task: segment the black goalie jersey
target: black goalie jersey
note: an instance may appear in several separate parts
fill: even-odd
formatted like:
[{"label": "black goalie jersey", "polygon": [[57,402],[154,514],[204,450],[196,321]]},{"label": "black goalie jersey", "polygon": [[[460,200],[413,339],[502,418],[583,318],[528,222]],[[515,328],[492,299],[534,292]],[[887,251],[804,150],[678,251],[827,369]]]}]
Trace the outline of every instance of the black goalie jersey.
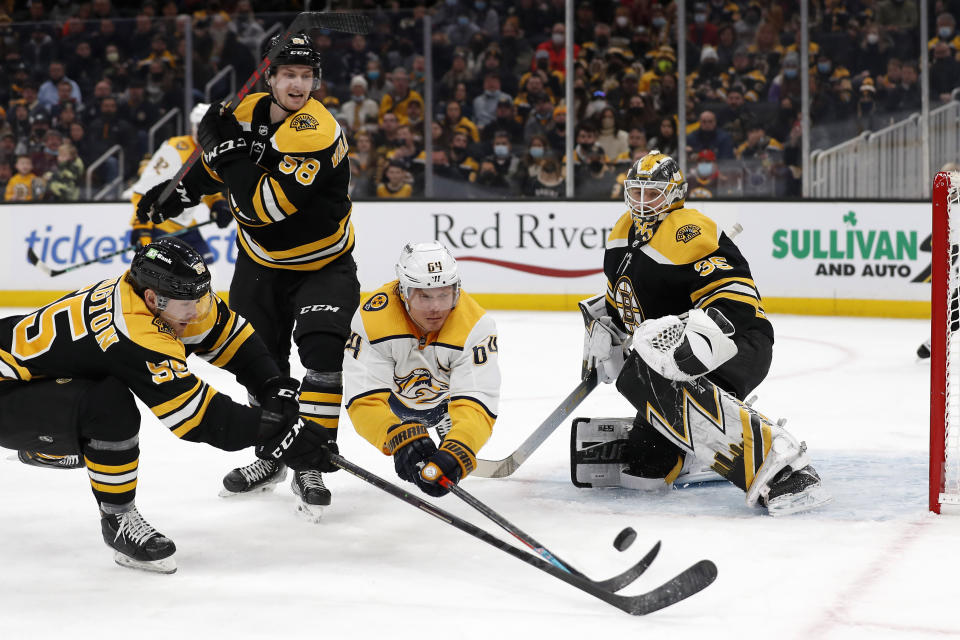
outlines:
[{"label": "black goalie jersey", "polygon": [[353,249],[354,232],[350,217],[352,205],[348,195],[350,172],[346,136],[337,121],[321,103],[311,98],[303,108],[277,123],[270,123],[270,94],[257,92],[242,99],[234,113],[248,142],[251,156],[227,163],[221,176],[202,161],[194,166],[183,181],[192,194],[221,192],[225,181],[229,187],[228,199],[238,224],[238,241],[245,253],[255,262],[266,267],[299,270],[317,270]]},{"label": "black goalie jersey", "polygon": [[[254,390],[279,371],[250,324],[220,300],[203,321],[189,325],[187,333],[180,339],[163,321],[155,317],[123,278],[113,278],[76,291],[32,313],[0,319],[0,388],[42,378],[103,378],[111,375],[124,383],[177,437],[190,441],[205,442],[222,449],[234,450],[257,444],[261,410],[237,404],[193,375],[187,365],[187,356],[192,353],[236,375],[238,382]],[[43,407],[37,407],[38,416],[42,416]]]},{"label": "black goalie jersey", "polygon": [[773,328],[765,316],[760,297],[746,260],[735,245],[718,227],[714,221],[694,209],[682,208],[669,214],[660,225],[650,242],[641,245],[636,236],[636,228],[629,212],[622,215],[609,235],[604,260],[604,271],[607,279],[606,298],[607,311],[630,335],[643,320],[670,315],[679,315],[693,308],[716,307],[735,325],[737,332],[755,328],[773,340]]}]

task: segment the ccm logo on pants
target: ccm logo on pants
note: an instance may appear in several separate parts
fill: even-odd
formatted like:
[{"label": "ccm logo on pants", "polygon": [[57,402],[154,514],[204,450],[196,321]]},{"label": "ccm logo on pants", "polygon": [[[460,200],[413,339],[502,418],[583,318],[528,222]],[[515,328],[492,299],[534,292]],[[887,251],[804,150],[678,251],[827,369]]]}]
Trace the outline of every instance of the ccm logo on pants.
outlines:
[{"label": "ccm logo on pants", "polygon": [[319,304],[317,305],[310,305],[302,307],[300,313],[301,315],[310,312],[317,311],[321,311],[338,312],[340,307],[323,304]]}]

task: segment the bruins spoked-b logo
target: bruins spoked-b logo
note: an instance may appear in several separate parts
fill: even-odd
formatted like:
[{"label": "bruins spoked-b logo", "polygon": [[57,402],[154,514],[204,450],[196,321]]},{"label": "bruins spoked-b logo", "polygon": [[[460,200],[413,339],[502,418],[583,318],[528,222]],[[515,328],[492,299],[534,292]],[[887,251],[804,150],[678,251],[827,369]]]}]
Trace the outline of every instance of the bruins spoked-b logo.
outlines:
[{"label": "bruins spoked-b logo", "polygon": [[388,296],[383,293],[378,293],[373,296],[364,304],[363,309],[366,311],[377,311],[387,306],[388,300]]},{"label": "bruins spoked-b logo", "polygon": [[635,327],[646,319],[636,297],[632,283],[629,277],[624,276],[617,281],[614,292],[614,297],[617,309],[625,326],[632,332],[631,327]]},{"label": "bruins spoked-b logo", "polygon": [[681,242],[688,243],[701,234],[701,229],[698,225],[692,224],[686,224],[679,228],[676,233],[676,241]]},{"label": "bruins spoked-b logo", "polygon": [[297,131],[308,129],[317,130],[319,126],[319,123],[316,118],[309,114],[305,113],[300,113],[293,117],[289,126]]}]

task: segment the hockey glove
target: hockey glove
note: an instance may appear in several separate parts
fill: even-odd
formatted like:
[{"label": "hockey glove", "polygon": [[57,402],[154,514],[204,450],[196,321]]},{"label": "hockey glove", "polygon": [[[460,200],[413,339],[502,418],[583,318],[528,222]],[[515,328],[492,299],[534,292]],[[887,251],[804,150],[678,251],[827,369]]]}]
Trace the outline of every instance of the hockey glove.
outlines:
[{"label": "hockey glove", "polygon": [[415,484],[428,495],[439,496],[447,493],[445,489],[421,478],[420,471],[431,457],[437,454],[438,449],[427,433],[426,428],[421,424],[413,421],[395,425],[388,430],[388,441],[387,448],[393,452],[394,463],[396,472],[399,478]]},{"label": "hockey glove", "polygon": [[420,480],[429,484],[433,491],[429,491],[421,482],[416,483],[427,493],[435,497],[439,497],[448,493],[448,489],[439,484],[439,480],[443,475],[454,484],[458,482],[476,468],[476,456],[468,447],[455,440],[446,439],[442,442],[438,452],[426,460],[426,463],[420,471]]},{"label": "hockey glove", "polygon": [[261,445],[255,450],[259,458],[279,460],[296,471],[312,469],[330,473],[339,469],[329,459],[329,453],[338,453],[338,448],[324,427],[312,421],[299,419],[299,404],[297,400],[299,383],[294,378],[277,376],[266,380],[257,396],[262,410],[260,430]]},{"label": "hockey glove", "polygon": [[623,367],[625,358],[624,349],[624,341],[628,336],[619,331],[609,316],[603,316],[594,320],[585,327],[583,358],[586,370],[596,369],[599,382],[608,383],[612,382],[616,379]]},{"label": "hockey glove", "polygon": [[642,322],[634,332],[632,347],[646,364],[659,374],[671,380],[689,382],[719,367],[737,354],[737,345],[728,336],[734,334],[734,327],[720,311],[710,308],[707,313],[700,309],[692,309],[686,321],[676,316],[667,316]]},{"label": "hockey glove", "polygon": [[213,203],[210,207],[210,216],[211,220],[214,220],[217,227],[222,229],[228,227],[233,219],[233,215],[229,204],[226,199],[221,199]]},{"label": "hockey glove", "polygon": [[203,157],[207,165],[216,170],[225,162],[241,155],[246,155],[249,149],[247,141],[243,136],[243,131],[232,112],[225,111],[221,114],[221,105],[212,105],[199,123],[197,133],[198,141],[204,152]]},{"label": "hockey glove", "polygon": [[171,180],[164,180],[147,191],[139,201],[137,205],[136,213],[139,221],[143,223],[152,222],[157,225],[168,219],[176,217],[183,213],[185,209],[198,205],[200,200],[189,193],[185,186],[180,182],[165,200],[160,203],[159,199],[163,191]]}]

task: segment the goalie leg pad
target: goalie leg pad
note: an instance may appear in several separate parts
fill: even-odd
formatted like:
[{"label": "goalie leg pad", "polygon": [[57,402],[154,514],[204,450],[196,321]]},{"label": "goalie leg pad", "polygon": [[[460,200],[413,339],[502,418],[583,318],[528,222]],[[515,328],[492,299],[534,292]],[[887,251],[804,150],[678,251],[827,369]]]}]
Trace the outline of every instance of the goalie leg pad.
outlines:
[{"label": "goalie leg pad", "polygon": [[[788,451],[781,457],[772,458],[765,469],[765,463],[776,437],[784,437],[784,443],[796,442],[787,432],[764,416],[704,378],[689,382],[669,381],[654,371],[638,356],[631,354],[617,382],[617,388],[637,409],[640,415],[673,444],[702,462],[746,493],[756,484],[756,490],[748,497],[756,501],[765,478],[770,479],[787,464],[799,462],[798,456]],[[761,483],[755,483],[762,469]]]}]

